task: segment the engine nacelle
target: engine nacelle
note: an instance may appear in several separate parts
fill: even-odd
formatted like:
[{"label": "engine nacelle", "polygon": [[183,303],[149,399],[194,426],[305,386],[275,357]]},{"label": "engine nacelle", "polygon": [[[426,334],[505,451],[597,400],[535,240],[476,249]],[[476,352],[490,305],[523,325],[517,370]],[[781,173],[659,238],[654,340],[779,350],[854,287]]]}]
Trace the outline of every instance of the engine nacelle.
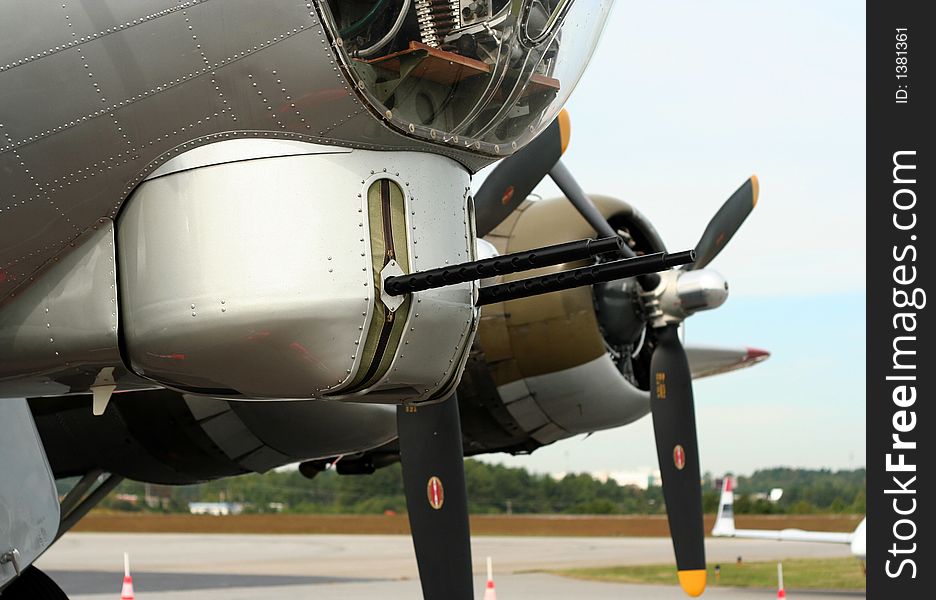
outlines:
[{"label": "engine nacelle", "polygon": [[167,484],[189,484],[252,472],[262,472],[294,462],[356,455],[391,442],[396,439],[396,407],[386,405],[315,400],[250,402],[228,401],[224,399],[185,395],[168,389],[116,394],[103,415],[94,416],[91,411],[91,397],[71,396],[34,398],[29,401],[35,422],[56,478],[82,475],[94,469],[101,469],[140,481]]},{"label": "engine nacelle", "polygon": [[[522,452],[576,434],[621,426],[646,415],[650,408],[644,374],[634,372],[648,368],[649,353],[644,357],[615,355],[603,331],[604,321],[596,314],[596,289],[584,287],[485,306],[482,311],[477,344],[459,392],[466,452],[480,452],[482,448],[500,447]],[[594,232],[566,199],[525,202],[486,238],[502,254],[593,236]],[[638,251],[656,251],[663,248],[658,236],[640,214],[623,201],[599,196],[592,200]],[[624,290],[619,310],[614,315],[620,328],[631,332],[632,342],[638,341],[646,326],[637,309],[637,299],[621,280],[613,283]],[[583,266],[582,261],[499,278],[508,281]],[[491,435],[491,421],[497,423],[503,435]]]}]

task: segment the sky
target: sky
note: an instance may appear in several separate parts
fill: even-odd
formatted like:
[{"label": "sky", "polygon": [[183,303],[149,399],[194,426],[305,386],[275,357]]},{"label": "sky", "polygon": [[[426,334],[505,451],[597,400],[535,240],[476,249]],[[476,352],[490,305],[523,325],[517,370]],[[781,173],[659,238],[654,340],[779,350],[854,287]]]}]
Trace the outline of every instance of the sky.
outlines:
[{"label": "sky", "polygon": [[[762,348],[773,353],[767,362],[746,370],[698,381],[695,387],[702,471],[748,473],[763,467],[855,468],[865,466],[865,150],[864,2],[814,1],[753,2],[740,0],[634,2],[617,0],[597,51],[567,106],[572,122],[572,141],[563,160],[588,192],[613,195],[629,201],[652,221],[671,251],[694,247],[706,224],[725,199],[752,173],[760,177],[760,203],[712,266],[730,281],[731,297],[719,310],[693,316],[686,324],[688,342]],[[540,472],[603,471],[655,468],[656,459],[649,417],[627,427],[563,441],[524,457],[492,454],[484,459]],[[547,198],[559,193],[548,179],[534,191]]]}]

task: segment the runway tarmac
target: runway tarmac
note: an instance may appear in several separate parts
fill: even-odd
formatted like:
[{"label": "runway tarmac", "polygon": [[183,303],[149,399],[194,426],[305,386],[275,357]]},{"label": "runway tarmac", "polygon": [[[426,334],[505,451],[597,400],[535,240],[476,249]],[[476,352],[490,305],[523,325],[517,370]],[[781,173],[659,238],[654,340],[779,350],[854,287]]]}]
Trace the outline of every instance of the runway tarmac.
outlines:
[{"label": "runway tarmac", "polygon": [[[37,562],[75,600],[115,600],[121,585],[123,551],[129,551],[138,600],[244,600],[271,597],[398,600],[420,598],[417,568],[410,539],[405,536],[134,534],[69,533]],[[615,598],[685,598],[677,587],[612,584],[578,581],[529,570],[672,562],[671,542],[664,538],[593,538],[477,537],[472,541],[479,599],[484,586],[482,574],[486,555],[493,556],[498,595],[501,600],[532,599],[545,600],[581,597],[599,600]],[[738,555],[749,561],[809,557],[848,557],[848,548],[835,545],[785,543],[757,540],[708,539],[706,544],[709,563],[734,562]],[[776,597],[776,590],[742,590],[710,587],[705,597],[739,600]],[[863,598],[864,593],[800,593],[788,589],[790,599]]]}]

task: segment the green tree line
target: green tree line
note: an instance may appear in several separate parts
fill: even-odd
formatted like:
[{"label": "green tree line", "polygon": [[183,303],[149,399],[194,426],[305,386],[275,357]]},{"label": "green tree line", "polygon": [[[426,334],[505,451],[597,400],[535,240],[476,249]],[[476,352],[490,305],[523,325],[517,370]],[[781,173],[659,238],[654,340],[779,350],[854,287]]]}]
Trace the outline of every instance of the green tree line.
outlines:
[{"label": "green tree line", "polygon": [[[222,501],[244,503],[246,512],[261,512],[375,514],[387,511],[406,512],[400,464],[381,469],[369,476],[342,476],[328,470],[309,481],[296,470],[283,470],[247,475],[195,485],[162,488],[166,500],[157,510],[187,512],[189,502]],[[531,473],[524,469],[467,460],[465,464],[470,510],[475,514],[663,514],[665,509],[661,488],[655,486],[645,490],[632,485],[621,485],[612,480],[603,482],[587,474],[570,474],[558,479],[548,475]],[[842,471],[775,468],[756,471],[752,475],[738,477],[735,492],[735,512],[739,514],[792,514],[815,513],[864,514],[866,475],[865,469]],[[103,507],[121,510],[154,510],[143,503],[147,486],[141,482],[123,481],[103,503]],[[703,501],[705,511],[711,513],[716,510],[720,491],[712,474],[705,474]],[[783,488],[783,497],[776,503],[753,497],[778,487]],[[137,502],[128,501],[127,496],[137,496]]]}]

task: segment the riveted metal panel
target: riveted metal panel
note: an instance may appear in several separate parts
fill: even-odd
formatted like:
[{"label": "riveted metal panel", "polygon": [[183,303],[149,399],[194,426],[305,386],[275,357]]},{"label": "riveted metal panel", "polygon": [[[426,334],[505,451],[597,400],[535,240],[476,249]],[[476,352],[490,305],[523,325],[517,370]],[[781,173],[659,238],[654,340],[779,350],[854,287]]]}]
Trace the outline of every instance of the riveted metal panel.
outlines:
[{"label": "riveted metal panel", "polygon": [[[452,167],[456,164],[446,158],[410,153],[367,154],[374,159],[374,173],[361,184],[365,191],[375,179],[387,178],[395,182],[406,194],[406,221],[409,262],[407,273],[473,260],[475,244],[468,209],[469,180],[467,171]],[[456,383],[475,332],[478,311],[474,308],[475,283],[466,283],[413,294],[404,331],[395,357],[385,377],[368,389],[369,396],[399,399],[403,395],[407,401],[420,402],[432,399],[440,391]]]},{"label": "riveted metal panel", "polygon": [[[128,204],[118,225],[126,346],[134,371],[165,384],[197,393],[254,398],[346,397],[384,402],[422,401],[458,379],[461,360],[474,332],[473,283],[416,294],[398,346],[386,349],[392,359],[387,374],[363,392],[343,393],[365,368],[363,342],[376,323],[375,267],[372,258],[373,223],[367,218],[367,189],[380,178],[392,179],[404,193],[406,217],[396,216],[397,237],[405,231],[410,271],[470,260],[474,246],[466,212],[468,173],[454,161],[425,154],[357,151],[333,155],[327,147],[307,145],[309,154],[270,158],[268,146],[283,143],[258,140],[254,146],[257,158],[194,168],[146,180]],[[211,164],[205,148],[197,162]]]},{"label": "riveted metal panel", "polygon": [[118,309],[117,304],[113,223],[105,219],[98,227],[84,234],[69,253],[56,258],[51,266],[17,294],[0,305],[0,380],[23,378],[53,380],[71,377],[80,372],[94,376],[101,368],[122,366],[118,348]]},{"label": "riveted metal panel", "polygon": [[[83,61],[74,48],[39,60],[24,69],[13,69],[1,74],[4,88],[3,104],[0,108],[0,122],[4,123],[4,134],[15,140],[22,140],[49,130],[51,122],[57,125],[67,122],[74,117],[76,106],[96,106],[101,103],[94,89],[87,81],[88,77],[82,67]],[[37,97],[43,97],[42,110],[23,110],[14,114],[15,107],[25,107],[29,100]],[[66,95],[62,90],[70,90]]]},{"label": "riveted metal panel", "polygon": [[356,345],[364,330],[373,293],[359,190],[360,174],[349,171],[336,158],[352,155],[315,154],[239,161],[178,172],[146,181],[137,191],[118,222],[121,275],[121,299],[125,309],[127,351],[135,371],[166,384],[193,391],[222,390],[253,397],[297,398],[315,396],[344,382],[353,367]]},{"label": "riveted metal panel", "polygon": [[[24,190],[15,195],[4,195],[0,200],[6,207],[0,217],[0,223],[5,215],[10,227],[2,227],[3,243],[12,255],[18,257],[0,266],[0,280],[11,287],[26,282],[37,267],[50,259],[52,255],[62,252],[65,248],[60,246],[62,233],[56,230],[62,217],[41,193],[30,196],[28,186],[24,186]],[[24,228],[12,227],[14,221],[42,223],[46,226],[37,231]],[[68,224],[62,227],[69,230],[69,235],[78,233]]]},{"label": "riveted metal panel", "polygon": [[63,22],[68,24],[69,38],[85,41],[90,36],[103,39],[138,24],[147,23],[168,17],[191,8],[207,0],[132,0],[121,2],[99,1],[95,2],[65,0],[61,2],[50,2],[58,8]]},{"label": "riveted metal panel", "polygon": [[0,22],[0,69],[5,69],[45,57],[59,50],[73,39],[86,35],[92,25],[72,22],[67,18],[61,2],[30,2],[27,8],[20,0],[0,0],[0,12],[4,17]]},{"label": "riveted metal panel", "polygon": [[177,78],[190,76],[205,65],[197,28],[191,17],[192,9],[188,8],[103,36],[92,43],[81,45],[71,52],[80,56],[82,75],[93,82],[92,86],[104,100],[103,105],[113,104],[113,100],[121,100],[134,97],[150,90],[154,81],[159,85],[174,82]]},{"label": "riveted metal panel", "polygon": [[0,296],[7,296],[99,219],[114,217],[133,189],[159,165],[195,147],[234,138],[255,137],[301,140],[356,148],[416,150],[444,154],[475,170],[490,162],[490,157],[413,139],[387,127],[380,117],[368,112],[335,63],[335,55],[314,8],[305,0],[188,0],[98,0],[94,2],[15,2],[3,0],[0,27],[0,207],[17,203],[37,204],[28,210],[0,211],[0,232],[14,232],[0,240]]}]

